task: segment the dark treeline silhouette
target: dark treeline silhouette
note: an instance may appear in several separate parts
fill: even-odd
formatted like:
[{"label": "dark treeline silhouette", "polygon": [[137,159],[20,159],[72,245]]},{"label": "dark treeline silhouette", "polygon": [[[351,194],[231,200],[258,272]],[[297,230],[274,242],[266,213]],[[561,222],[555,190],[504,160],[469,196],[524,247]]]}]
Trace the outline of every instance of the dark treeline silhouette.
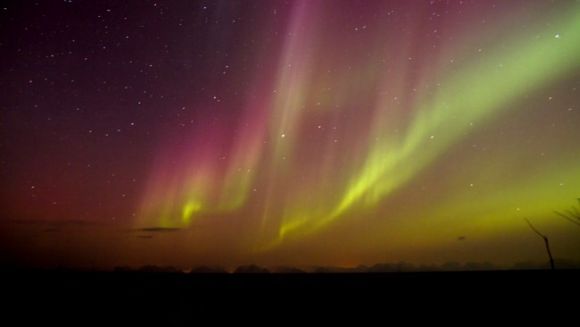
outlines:
[{"label": "dark treeline silhouette", "polygon": [[[213,274],[264,274],[268,273],[285,274],[294,274],[313,273],[317,274],[338,273],[370,273],[425,272],[450,272],[473,271],[523,270],[537,270],[550,269],[550,263],[533,262],[529,261],[519,262],[509,266],[499,266],[489,262],[468,262],[464,263],[454,262],[446,262],[442,264],[418,265],[402,261],[395,263],[381,263],[370,266],[362,265],[353,267],[317,266],[305,268],[287,266],[271,267],[265,267],[254,264],[243,265],[230,269],[220,266],[196,266],[190,269],[180,269],[169,266],[162,266],[148,265],[137,268],[132,268],[124,266],[114,268],[114,272],[165,273]],[[580,269],[580,261],[576,261],[561,259],[553,259],[559,269]]]}]

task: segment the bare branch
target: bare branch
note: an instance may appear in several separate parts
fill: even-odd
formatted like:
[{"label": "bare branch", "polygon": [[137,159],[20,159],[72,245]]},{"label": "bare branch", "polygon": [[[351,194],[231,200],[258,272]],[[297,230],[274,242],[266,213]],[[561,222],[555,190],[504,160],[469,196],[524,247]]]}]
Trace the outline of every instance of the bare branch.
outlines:
[{"label": "bare branch", "polygon": [[551,252],[549,244],[549,241],[547,237],[537,230],[527,218],[524,218],[524,219],[532,230],[542,238],[544,242],[549,259],[551,269],[554,270],[555,268],[554,261]]},{"label": "bare branch", "polygon": [[578,219],[576,218],[578,218],[574,212],[573,210],[575,210],[575,208],[573,208],[569,210],[566,210],[566,212],[570,217]]},{"label": "bare branch", "polygon": [[547,237],[544,235],[535,228],[527,218],[524,218],[524,219],[532,230],[537,234],[544,239]]},{"label": "bare branch", "polygon": [[[580,226],[580,222],[572,218],[565,214],[558,211],[554,211],[556,214],[571,222]],[[529,222],[528,223],[529,225]]]}]

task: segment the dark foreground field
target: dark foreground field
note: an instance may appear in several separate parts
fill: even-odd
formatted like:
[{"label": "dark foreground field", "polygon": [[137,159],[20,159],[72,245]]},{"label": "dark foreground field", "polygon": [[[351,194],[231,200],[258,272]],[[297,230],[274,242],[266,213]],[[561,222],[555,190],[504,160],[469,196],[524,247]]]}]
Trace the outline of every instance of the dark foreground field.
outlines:
[{"label": "dark foreground field", "polygon": [[10,271],[2,273],[1,281],[4,317],[18,321],[20,325],[37,322],[83,325],[119,325],[154,324],[162,326],[185,325],[209,318],[215,322],[225,319],[253,319],[267,321],[272,314],[282,320],[311,314],[328,315],[334,319],[360,312],[381,316],[388,320],[402,317],[409,321],[428,318],[425,312],[437,312],[441,315],[455,319],[463,312],[485,315],[492,313],[513,313],[523,306],[522,316],[528,317],[547,313],[544,309],[558,307],[559,315],[576,312],[579,306],[580,275],[578,270],[547,271],[525,271],[446,272],[331,274],[193,274],[171,273],[117,272]]}]

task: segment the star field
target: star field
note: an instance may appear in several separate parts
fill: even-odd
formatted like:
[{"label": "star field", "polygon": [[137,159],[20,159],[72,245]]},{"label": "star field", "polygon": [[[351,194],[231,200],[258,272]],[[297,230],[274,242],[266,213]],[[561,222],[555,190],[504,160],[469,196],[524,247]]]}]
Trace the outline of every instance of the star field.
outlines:
[{"label": "star field", "polygon": [[578,261],[579,230],[553,213],[571,207],[580,195],[580,108],[580,7],[576,1],[521,1],[102,1],[96,2],[72,1],[12,1],[0,7],[0,119],[0,151],[2,242],[12,260],[35,265],[103,266],[152,264],[236,264],[254,262],[269,265],[352,265],[404,260],[416,263],[486,261],[502,264],[543,259],[542,245],[524,221],[528,218],[553,239],[555,256]]}]

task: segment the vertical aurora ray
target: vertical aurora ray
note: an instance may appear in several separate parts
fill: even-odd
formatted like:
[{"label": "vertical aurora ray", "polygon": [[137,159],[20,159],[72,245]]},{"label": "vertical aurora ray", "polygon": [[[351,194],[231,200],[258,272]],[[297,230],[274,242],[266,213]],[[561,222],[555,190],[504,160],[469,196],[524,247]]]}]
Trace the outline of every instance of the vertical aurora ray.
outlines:
[{"label": "vertical aurora ray", "polygon": [[282,204],[277,201],[286,192],[280,185],[287,185],[286,179],[288,175],[289,163],[293,159],[292,150],[298,138],[300,123],[305,110],[308,82],[312,73],[313,33],[308,32],[315,29],[313,18],[316,7],[312,2],[296,2],[292,5],[288,30],[283,46],[282,55],[277,72],[275,87],[273,91],[274,96],[271,106],[271,112],[269,129],[271,142],[270,148],[271,154],[270,163],[264,167],[267,175],[265,199],[261,214],[261,226],[263,231],[270,216],[277,215]]},{"label": "vertical aurora ray", "polygon": [[[229,124],[211,125],[208,117],[202,117],[202,126],[178,142],[168,141],[168,151],[161,151],[140,206],[138,225],[187,226],[200,219],[212,219],[211,215],[220,215],[233,221],[242,220],[250,227],[239,232],[256,241],[246,249],[268,249],[324,231],[336,221],[374,210],[427,169],[441,160],[469,134],[493,124],[507,113],[526,109],[521,104],[534,92],[577,74],[580,63],[580,6],[572,3],[561,6],[548,17],[534,23],[532,27],[510,31],[507,23],[501,39],[480,51],[465,53],[449,41],[437,44],[444,49],[430,52],[417,45],[427,41],[421,26],[413,18],[424,18],[421,7],[406,20],[395,23],[386,22],[367,12],[360,13],[370,20],[369,25],[355,23],[355,32],[346,32],[340,13],[350,8],[342,3],[335,8],[318,1],[294,1],[289,14],[286,32],[283,36],[278,57],[273,59],[277,67],[267,78],[253,78],[247,87],[248,100],[234,111],[241,113],[232,124],[236,131],[231,133]],[[493,203],[514,206],[511,202],[488,194],[481,203],[491,207]],[[458,199],[456,206],[447,204],[440,207],[443,212],[463,212],[467,209]],[[399,29],[418,30],[411,41],[397,34]],[[529,194],[516,186],[510,193],[522,202]],[[544,204],[531,211],[539,212],[553,205],[557,199],[547,196]],[[373,10],[387,12],[386,3],[375,3]],[[449,69],[449,54],[455,55],[459,63]],[[490,38],[484,31],[472,32],[475,38]],[[573,163],[566,168],[572,176],[579,176]],[[536,185],[546,185],[550,173]],[[490,29],[489,34],[497,33],[497,29]]]}]

